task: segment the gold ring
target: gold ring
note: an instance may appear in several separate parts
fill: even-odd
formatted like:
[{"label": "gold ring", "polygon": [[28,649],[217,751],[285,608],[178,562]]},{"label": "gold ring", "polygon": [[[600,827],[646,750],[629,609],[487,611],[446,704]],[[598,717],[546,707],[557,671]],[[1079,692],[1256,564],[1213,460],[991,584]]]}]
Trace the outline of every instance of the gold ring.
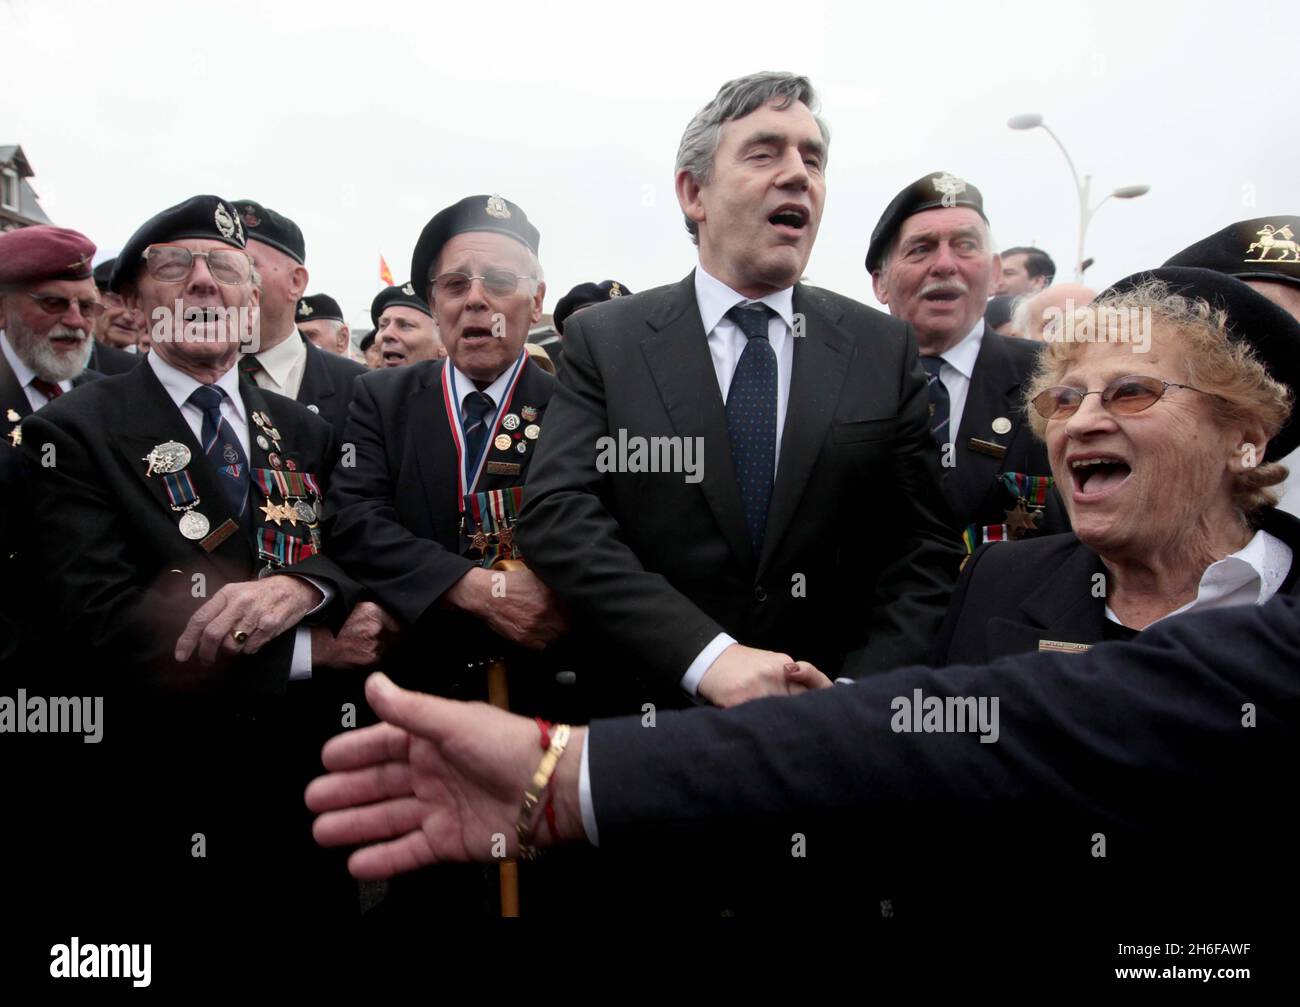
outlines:
[{"label": "gold ring", "polygon": [[242,630],[232,630],[232,636],[236,643],[241,645],[247,641],[249,634]]}]

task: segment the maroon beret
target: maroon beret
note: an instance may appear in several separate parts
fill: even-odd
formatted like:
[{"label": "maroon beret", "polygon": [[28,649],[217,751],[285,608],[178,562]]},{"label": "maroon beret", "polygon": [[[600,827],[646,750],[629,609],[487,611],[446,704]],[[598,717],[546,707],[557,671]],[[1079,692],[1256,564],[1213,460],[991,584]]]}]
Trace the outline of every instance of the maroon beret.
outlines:
[{"label": "maroon beret", "polygon": [[31,284],[49,280],[81,280],[91,277],[91,262],[97,248],[86,236],[74,230],[46,225],[39,225],[15,229],[0,235],[0,285]]}]

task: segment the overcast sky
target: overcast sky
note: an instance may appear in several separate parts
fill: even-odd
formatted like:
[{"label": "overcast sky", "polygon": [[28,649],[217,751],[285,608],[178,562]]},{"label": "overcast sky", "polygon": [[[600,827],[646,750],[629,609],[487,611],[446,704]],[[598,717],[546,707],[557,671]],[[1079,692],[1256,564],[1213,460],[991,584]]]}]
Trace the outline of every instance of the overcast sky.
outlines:
[{"label": "overcast sky", "polygon": [[674,153],[687,120],[729,78],[764,69],[804,72],[819,90],[832,133],[825,215],[807,274],[813,282],[875,305],[863,263],[869,233],[890,197],[921,174],[946,169],[980,186],[998,245],[1038,243],[1069,273],[1077,234],[1077,197],[1066,163],[1045,131],[1010,131],[1005,120],[1017,112],[1041,112],[1093,182],[1094,200],[1120,185],[1148,183],[1148,196],[1104,206],[1088,232],[1094,287],[1150,265],[1236,219],[1300,210],[1300,2],[1256,0],[1249,4],[1027,3],[842,3],[568,2],[428,4],[332,2],[112,3],[0,0],[0,144],[21,143],[36,173],[33,183],[51,220],[85,232],[103,248],[116,249],[150,215],[197,192],[255,199],[292,217],[305,232],[312,291],[335,295],[351,322],[367,326],[382,251],[399,283],[408,277],[413,240],[434,212],[468,194],[498,192],[521,205],[540,230],[548,309],[575,283],[612,278],[638,291],[683,277],[696,261],[672,190]]}]

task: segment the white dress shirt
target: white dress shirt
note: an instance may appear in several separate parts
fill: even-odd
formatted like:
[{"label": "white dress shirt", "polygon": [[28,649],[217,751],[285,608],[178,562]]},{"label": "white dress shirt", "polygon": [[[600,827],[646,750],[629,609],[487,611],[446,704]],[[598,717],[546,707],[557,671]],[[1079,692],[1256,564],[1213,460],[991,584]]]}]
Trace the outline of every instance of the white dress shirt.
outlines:
[{"label": "white dress shirt", "polygon": [[[1246,605],[1263,605],[1275,595],[1287,577],[1293,563],[1293,551],[1284,541],[1260,529],[1242,549],[1211,564],[1203,573],[1196,598],[1154,622],[1190,611]],[[1117,624],[1122,624],[1107,604],[1105,612],[1107,619]]]},{"label": "white dress shirt", "polygon": [[[473,381],[451,363],[448,358],[447,365],[451,367],[453,372],[456,390],[460,398],[459,406],[462,422],[466,422],[465,401],[469,395],[478,389]],[[514,362],[513,360],[510,366],[489,385],[482,391],[491,398],[494,408],[500,407],[506,393]],[[488,430],[490,436],[495,430]]]},{"label": "white dress shirt", "polygon": [[942,361],[939,373],[939,379],[949,394],[949,442],[956,444],[960,435],[961,423],[975,365],[981,348],[985,330],[985,321],[981,317],[974,327],[961,341],[939,356]]},{"label": "white dress shirt", "polygon": [[[24,393],[33,411],[37,411],[49,401],[46,395],[31,385],[31,381],[38,376],[17,354],[3,330],[0,328],[0,348]],[[65,392],[70,391],[72,387],[72,380],[64,380],[56,383]]]},{"label": "white dress shirt", "polygon": [[[189,397],[201,382],[165,361],[157,352],[146,354],[146,361],[187,423],[198,442],[202,444],[203,411],[195,404],[189,401]],[[226,392],[220,407],[222,418],[228,422],[234,431],[246,458],[251,457],[248,423],[238,385],[239,377],[237,367],[231,367],[215,384]],[[289,680],[310,679],[312,671],[312,661],[310,628],[301,624],[296,628]],[[332,587],[308,577],[302,577],[322,592],[323,599],[309,614],[318,610],[330,601],[333,595]]]},{"label": "white dress shirt", "polygon": [[262,367],[252,377],[258,386],[297,400],[305,370],[308,352],[306,343],[295,328],[292,334],[275,346],[254,355]]},{"label": "white dress shirt", "polygon": [[[748,339],[738,325],[726,316],[730,308],[755,301],[733,290],[698,266],[695,272],[695,289],[700,315],[723,401],[726,402],[733,376]],[[793,287],[761,297],[758,301],[770,307],[774,313],[769,319],[769,341],[775,353],[778,373],[776,439],[775,450],[778,467],[784,423],[787,411],[793,360]],[[737,641],[727,633],[719,633],[700,653],[686,670],[680,684],[688,694],[696,697],[699,683],[712,664],[725,649]]]},{"label": "white dress shirt", "polygon": [[1300,517],[1300,450],[1296,450],[1281,460],[1282,464],[1286,465],[1289,470],[1288,478],[1276,488],[1280,495],[1279,508],[1293,515]]}]

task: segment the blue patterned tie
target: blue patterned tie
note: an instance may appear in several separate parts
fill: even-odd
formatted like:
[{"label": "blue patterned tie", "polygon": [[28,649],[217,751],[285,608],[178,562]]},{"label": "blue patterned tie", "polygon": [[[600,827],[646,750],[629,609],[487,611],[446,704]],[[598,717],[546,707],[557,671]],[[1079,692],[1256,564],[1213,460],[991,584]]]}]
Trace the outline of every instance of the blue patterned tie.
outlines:
[{"label": "blue patterned tie", "polygon": [[481,391],[475,391],[468,394],[463,401],[463,415],[465,427],[465,436],[468,465],[472,467],[477,463],[488,433],[486,417],[495,408],[495,404],[490,396]]},{"label": "blue patterned tie", "polygon": [[191,393],[189,400],[202,410],[201,442],[205,454],[219,477],[218,482],[231,510],[242,520],[248,508],[250,479],[247,460],[233,427],[221,414],[220,406],[227,393],[220,387],[202,384]]},{"label": "blue patterned tie", "polygon": [[950,417],[950,400],[948,391],[938,375],[943,362],[941,357],[921,357],[921,362],[927,374],[927,387],[930,403],[930,420],[931,432],[941,449],[950,441],[949,421]]},{"label": "blue patterned tie", "polygon": [[774,312],[766,304],[733,307],[726,315],[745,333],[747,341],[732,378],[725,406],[731,453],[749,536],[756,558],[761,551],[773,485],[776,456],[778,373],[776,354],[768,339],[768,319]]}]

